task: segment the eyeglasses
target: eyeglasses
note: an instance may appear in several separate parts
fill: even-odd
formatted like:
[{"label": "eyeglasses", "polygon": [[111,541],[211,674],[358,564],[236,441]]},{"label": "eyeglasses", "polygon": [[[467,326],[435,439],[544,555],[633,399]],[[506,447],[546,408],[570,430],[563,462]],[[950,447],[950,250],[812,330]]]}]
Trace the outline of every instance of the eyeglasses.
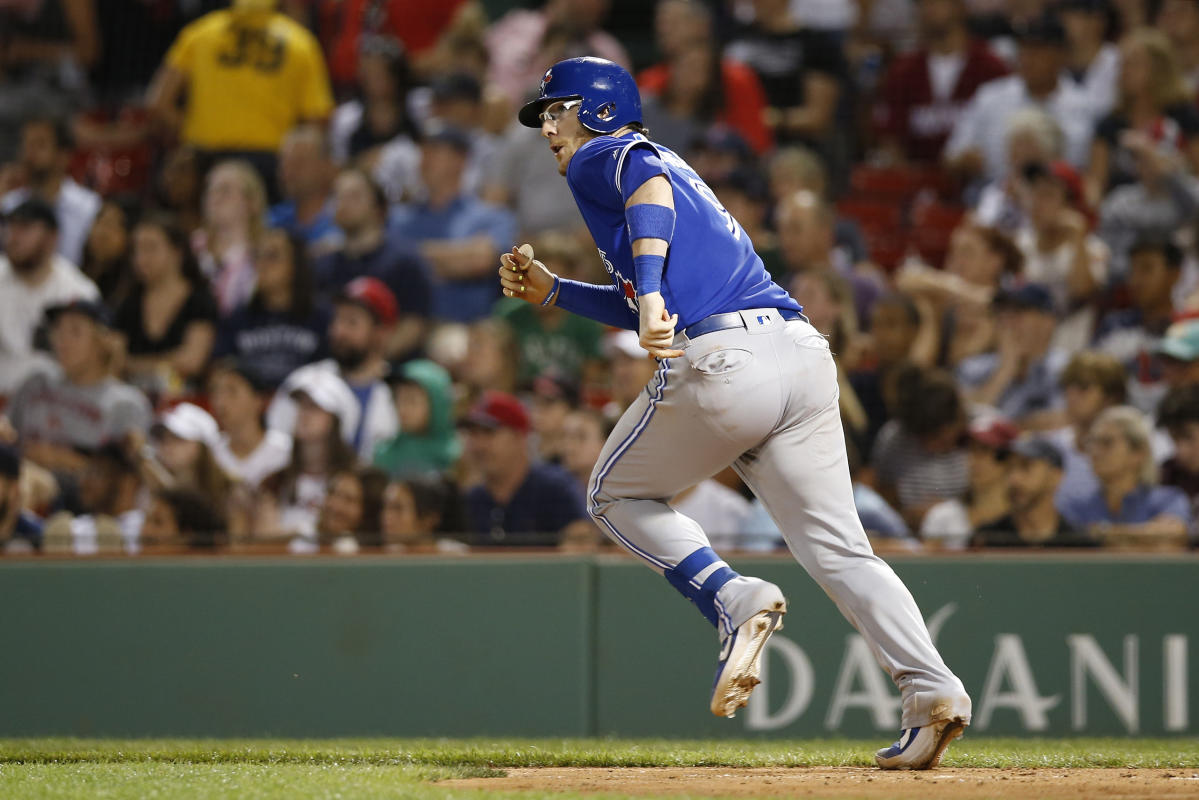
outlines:
[{"label": "eyeglasses", "polygon": [[566,112],[580,105],[582,99],[575,99],[566,101],[556,107],[546,109],[539,114],[539,119],[543,122],[552,122],[557,123],[565,116]]}]

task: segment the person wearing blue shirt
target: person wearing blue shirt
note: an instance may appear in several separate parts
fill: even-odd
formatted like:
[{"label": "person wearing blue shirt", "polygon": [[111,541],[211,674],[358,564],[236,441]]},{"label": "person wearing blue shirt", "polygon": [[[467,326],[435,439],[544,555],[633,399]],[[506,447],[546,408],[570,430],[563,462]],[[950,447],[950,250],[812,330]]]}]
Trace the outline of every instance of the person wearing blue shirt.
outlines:
[{"label": "person wearing blue shirt", "polygon": [[424,201],[396,208],[391,214],[390,229],[404,239],[418,244],[422,257],[431,265],[433,274],[433,316],[441,320],[468,323],[487,317],[500,294],[493,277],[495,259],[516,236],[516,220],[510,211],[484,202],[464,191],[463,182],[471,145],[469,135],[455,128],[440,125],[428,132],[421,146],[421,175],[429,196]]},{"label": "person wearing blue shirt", "polygon": [[20,456],[16,449],[6,444],[0,444],[0,549],[9,553],[24,553],[40,550],[42,542],[42,523],[36,516],[21,507],[21,496],[20,483],[21,461]]},{"label": "person wearing blue shirt", "polygon": [[1191,505],[1187,495],[1178,487],[1157,485],[1157,467],[1152,454],[1150,429],[1142,412],[1130,406],[1116,406],[1101,412],[1088,434],[1086,448],[1100,486],[1094,493],[1063,499],[1060,510],[1062,515],[1071,525],[1088,530],[1095,538],[1105,543],[1126,544],[1184,544],[1192,518]]},{"label": "person wearing blue shirt", "polygon": [[340,243],[342,235],[334,220],[330,184],[335,169],[331,161],[328,139],[319,125],[303,124],[290,131],[281,144],[278,161],[278,177],[284,200],[270,208],[268,212],[268,224],[272,227],[282,228],[299,237],[304,243],[310,256],[316,257],[334,248]]},{"label": "person wearing blue shirt", "polygon": [[839,405],[836,366],[827,341],[806,319],[798,302],[771,279],[746,232],[685,160],[647,138],[636,82],[620,65],[597,58],[572,58],[554,64],[543,76],[538,97],[521,108],[519,122],[541,132],[595,242],[611,283],[596,285],[564,279],[550,272],[526,243],[501,256],[498,274],[505,294],[541,306],[554,306],[637,333],[640,346],[657,361],[657,370],[614,427],[591,474],[586,510],[605,533],[660,574],[717,629],[721,649],[709,704],[712,714],[729,717],[746,704],[759,676],[762,651],[788,608],[781,589],[768,581],[738,574],[714,551],[701,525],[668,505],[681,492],[731,465],[777,520],[789,549],[856,627],[902,694],[901,741],[876,753],[876,764],[885,769],[934,767],[971,719],[971,703],[963,686],[938,654],[913,598],[890,567],[873,553],[855,507]]}]

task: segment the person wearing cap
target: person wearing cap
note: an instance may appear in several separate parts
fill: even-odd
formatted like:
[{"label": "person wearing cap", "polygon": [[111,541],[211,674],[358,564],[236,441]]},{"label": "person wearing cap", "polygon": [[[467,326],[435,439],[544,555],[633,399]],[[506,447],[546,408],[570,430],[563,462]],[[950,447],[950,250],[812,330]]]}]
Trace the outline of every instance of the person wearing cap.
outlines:
[{"label": "person wearing cap", "polygon": [[264,480],[250,517],[238,529],[253,540],[290,540],[293,550],[311,552],[317,545],[316,526],[330,478],[339,471],[354,468],[359,459],[350,443],[359,423],[360,407],[353,391],[336,373],[327,369],[302,368],[292,375],[275,396],[285,395],[292,410],[287,431],[292,439],[291,456],[286,467]]},{"label": "person wearing cap", "polygon": [[340,243],[342,235],[334,220],[331,187],[335,172],[328,137],[323,127],[308,123],[296,126],[283,138],[278,155],[278,180],[282,200],[268,210],[268,226],[281,229],[301,238],[310,257],[316,257],[334,248]]},{"label": "person wearing cap", "polygon": [[439,123],[427,130],[421,145],[420,175],[427,194],[423,200],[399,206],[392,214],[390,228],[395,234],[418,244],[423,259],[431,266],[433,277],[433,316],[441,320],[468,323],[487,316],[500,294],[492,278],[494,262],[507,245],[516,238],[516,220],[510,211],[485,203],[469,192],[464,182],[472,141],[462,129]]},{"label": "person wearing cap", "polygon": [[453,385],[449,373],[435,362],[425,359],[416,359],[405,363],[389,375],[389,382],[393,390],[399,431],[395,436],[379,444],[374,451],[373,463],[393,477],[432,472],[445,473],[456,464],[461,454],[461,445],[456,434],[452,412],[454,404]]},{"label": "person wearing cap", "polygon": [[1191,502],[1185,493],[1176,487],[1158,485],[1158,470],[1152,452],[1151,430],[1143,413],[1130,406],[1116,406],[1101,413],[1088,434],[1086,447],[1100,487],[1090,495],[1068,498],[1060,506],[1061,515],[1072,525],[1083,530],[1104,544],[1141,546],[1156,545],[1180,545],[1185,542],[1192,519]]},{"label": "person wearing cap", "polygon": [[214,417],[220,428],[219,436],[211,445],[212,455],[217,465],[234,481],[250,490],[256,489],[264,479],[285,467],[290,460],[292,448],[290,435],[283,431],[266,428],[264,417],[269,389],[257,372],[247,361],[227,357],[214,363],[208,373],[208,396]]},{"label": "person wearing cap", "polygon": [[919,537],[926,542],[936,542],[949,549],[965,548],[975,530],[1004,517],[1009,511],[1008,484],[1011,446],[1019,434],[1019,428],[1010,421],[994,414],[982,414],[972,421],[968,428],[969,488],[963,497],[946,500],[931,507],[921,520]]},{"label": "person wearing cap", "polygon": [[350,388],[358,406],[358,414],[353,429],[341,431],[363,461],[370,461],[377,446],[397,433],[398,425],[393,397],[384,379],[390,371],[384,351],[399,313],[395,297],[382,281],[371,277],[360,277],[349,282],[336,297],[327,339],[331,358],[299,368],[283,382],[268,411],[268,426],[281,430],[289,430],[294,422],[295,407],[289,398],[299,376],[315,370],[337,375]]},{"label": "person wearing cap", "polygon": [[1037,284],[1027,284],[1018,288],[1000,292],[995,299],[997,345],[995,351],[972,356],[957,366],[956,375],[967,399],[972,403],[995,408],[1007,418],[1026,423],[1038,416],[1056,420],[1062,401],[1058,379],[1069,358],[1069,354],[1052,346],[1054,331],[1057,323],[1051,295],[1045,287]]},{"label": "person wearing cap", "polygon": [[1047,439],[1034,436],[1025,436],[1011,442],[1005,489],[1011,510],[1004,516],[980,525],[970,541],[974,547],[1084,547],[1097,545],[1099,541],[1072,525],[1062,516],[1055,498],[1063,477],[1063,457],[1057,447]]},{"label": "person wearing cap", "polygon": [[1171,388],[1175,388],[1199,382],[1199,319],[1186,319],[1170,326],[1160,340],[1151,348],[1151,352],[1156,356],[1161,367],[1163,382]]},{"label": "person wearing cap", "polygon": [[19,554],[32,552],[41,548],[42,530],[42,521],[24,507],[20,482],[22,467],[20,452],[11,445],[0,443],[0,548],[5,553]]},{"label": "person wearing cap", "polygon": [[65,118],[34,116],[22,122],[18,163],[27,176],[27,185],[0,196],[0,212],[7,214],[29,199],[39,198],[53,209],[58,231],[55,244],[58,254],[77,267],[82,264],[85,241],[101,206],[101,199],[96,193],[74,181],[68,170],[74,149],[74,139],[69,121]]},{"label": "person wearing cap", "polygon": [[611,399],[604,409],[604,416],[615,421],[640,396],[656,370],[655,361],[646,358],[644,349],[640,345],[637,333],[633,331],[613,331],[606,335],[602,345],[602,353],[609,363]]},{"label": "person wearing cap", "polygon": [[275,0],[234,0],[232,7],[211,12],[184,27],[172,45],[147,91],[146,105],[161,126],[178,133],[181,141],[195,147],[213,160],[235,154],[252,160],[265,181],[273,181],[275,154],[287,132],[300,121],[325,121],[332,111],[332,96],[322,49],[314,36],[302,25],[275,8]]},{"label": "person wearing cap", "polygon": [[535,378],[530,385],[531,425],[535,438],[537,455],[542,459],[555,464],[562,464],[565,457],[565,445],[563,439],[563,428],[566,416],[579,405],[580,393],[578,384],[568,376],[551,368]]},{"label": "person wearing cap", "polygon": [[195,404],[184,402],[176,405],[163,413],[151,431],[153,444],[147,448],[137,434],[129,437],[129,448],[138,455],[141,474],[147,485],[153,488],[187,488],[201,493],[212,505],[224,509],[235,482],[218,463],[212,451],[220,436],[218,424],[208,412]]},{"label": "person wearing cap", "polygon": [[534,459],[530,452],[528,438],[531,428],[528,414],[516,396],[503,392],[489,391],[471,408],[461,423],[465,436],[464,456],[480,473],[482,482],[466,492],[464,499],[471,544],[477,546],[554,546],[575,540],[595,538],[595,528],[586,516],[582,493],[570,475],[560,467]]},{"label": "person wearing cap", "polygon": [[140,533],[144,518],[139,502],[143,486],[138,466],[127,444],[113,441],[85,453],[85,467],[79,476],[77,514],[64,511],[49,517],[44,528],[44,549],[49,552],[89,555],[99,552],[122,552],[133,554],[140,550]]},{"label": "person wearing cap", "polygon": [[1051,13],[1022,24],[1016,34],[1020,45],[1018,71],[1010,76],[994,80],[980,87],[955,124],[943,152],[943,160],[950,169],[968,178],[983,177],[994,182],[1006,178],[1008,119],[1017,112],[1030,107],[1042,107],[1057,123],[1064,137],[1064,158],[1077,168],[1085,167],[1094,128],[1098,116],[1087,94],[1061,75],[1065,64],[1065,35],[1060,23]]},{"label": "person wearing cap", "polygon": [[330,318],[329,308],[316,294],[312,267],[302,241],[280,228],[268,228],[259,236],[254,250],[255,286],[248,302],[238,308],[219,325],[213,351],[214,358],[234,357],[245,362],[269,389],[274,389],[299,367],[327,357],[325,340]]},{"label": "person wearing cap", "polygon": [[383,281],[401,303],[403,313],[395,327],[388,345],[389,358],[398,358],[418,350],[426,331],[432,305],[432,280],[428,267],[412,244],[387,228],[388,203],[383,191],[369,174],[357,168],[347,168],[339,174],[334,183],[333,205],[334,221],[343,233],[345,241],[313,262],[317,289],[322,296],[333,296],[352,280],[368,276]]},{"label": "person wearing cap", "polygon": [[962,0],[919,0],[917,6],[921,43],[918,50],[898,57],[887,67],[873,112],[873,123],[880,136],[880,150],[897,162],[937,164],[954,123],[980,86],[1010,73],[1008,67],[983,41],[973,39],[967,24],[967,4]]},{"label": "person wearing cap", "polygon": [[[1167,239],[1145,237],[1138,240],[1131,248],[1127,287],[1131,307],[1109,311],[1101,318],[1096,328],[1093,347],[1116,358],[1124,365],[1130,377],[1131,402],[1146,412],[1151,411],[1164,392],[1165,362],[1173,357],[1168,350],[1162,352],[1156,365],[1152,356],[1173,324],[1175,312],[1174,289],[1181,277],[1183,262],[1183,251]],[[1185,348],[1178,348],[1177,352],[1189,356]]]},{"label": "person wearing cap", "polygon": [[79,449],[94,450],[107,442],[123,440],[130,431],[145,432],[150,426],[151,412],[145,394],[111,375],[110,319],[106,309],[96,301],[77,300],[47,310],[51,347],[55,362],[50,369],[37,371],[23,383],[10,400],[6,412],[20,439],[24,456],[60,476],[77,476],[87,464]]},{"label": "person wearing cap", "polygon": [[73,264],[56,251],[58,223],[53,207],[34,196],[8,212],[4,220],[7,233],[0,259],[0,396],[11,394],[40,360],[33,347],[35,334],[47,308],[76,300],[98,300],[100,296],[97,286]]}]

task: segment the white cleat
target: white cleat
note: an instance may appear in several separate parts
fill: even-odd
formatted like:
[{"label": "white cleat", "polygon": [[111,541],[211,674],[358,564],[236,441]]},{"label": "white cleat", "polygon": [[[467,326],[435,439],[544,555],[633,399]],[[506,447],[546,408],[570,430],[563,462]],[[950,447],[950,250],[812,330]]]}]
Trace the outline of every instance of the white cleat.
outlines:
[{"label": "white cleat", "polygon": [[896,769],[919,770],[936,768],[940,763],[944,753],[952,741],[962,735],[967,724],[960,715],[950,719],[933,722],[926,726],[903,730],[898,741],[889,747],[878,750],[875,755],[876,764],[882,769]]},{"label": "white cleat", "polygon": [[771,634],[782,629],[782,617],[786,611],[786,600],[779,600],[746,621],[724,640],[714,681],[710,707],[714,715],[732,718],[737,710],[745,706],[754,687],[760,683],[760,658],[765,644]]}]

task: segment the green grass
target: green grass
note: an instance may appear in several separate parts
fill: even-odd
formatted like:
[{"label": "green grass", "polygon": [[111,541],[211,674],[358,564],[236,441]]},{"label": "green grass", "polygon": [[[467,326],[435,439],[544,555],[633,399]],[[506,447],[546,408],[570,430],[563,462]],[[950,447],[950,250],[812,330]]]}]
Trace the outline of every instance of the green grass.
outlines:
[{"label": "green grass", "polygon": [[[0,739],[0,798],[194,799],[255,798],[410,798],[428,800],[534,797],[528,794],[466,791],[436,785],[447,778],[500,776],[507,767],[550,766],[719,766],[738,767],[869,766],[876,741],[826,740],[797,741],[527,740],[346,739],[342,740]],[[1048,740],[977,738],[968,736],[948,752],[944,767],[1199,767],[1199,742],[1192,740],[1130,740],[1108,739]]]}]

